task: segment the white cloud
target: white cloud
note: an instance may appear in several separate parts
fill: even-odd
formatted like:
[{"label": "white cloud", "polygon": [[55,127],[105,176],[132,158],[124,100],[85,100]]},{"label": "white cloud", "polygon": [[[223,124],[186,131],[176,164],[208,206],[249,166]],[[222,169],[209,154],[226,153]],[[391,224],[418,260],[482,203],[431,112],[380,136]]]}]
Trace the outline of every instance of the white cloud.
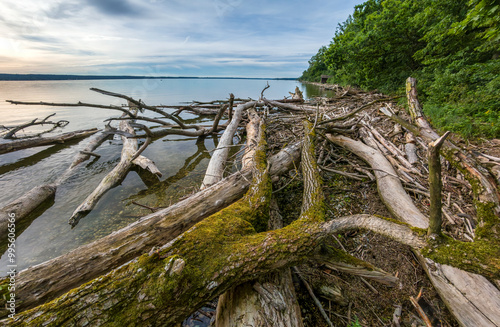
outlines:
[{"label": "white cloud", "polygon": [[43,2],[32,0],[3,0],[0,4],[0,57],[11,59],[0,61],[0,72],[21,73],[89,73],[138,74],[152,65],[158,75],[211,75],[216,67],[219,75],[230,76],[235,67],[248,70],[248,75],[265,72],[271,77],[274,73],[292,77],[298,76],[307,66],[307,61],[320,46],[328,44],[338,23],[345,20],[355,5],[363,1],[334,1],[328,2],[312,0],[308,2],[221,0],[204,1],[196,0],[188,2],[177,0],[47,0]]}]

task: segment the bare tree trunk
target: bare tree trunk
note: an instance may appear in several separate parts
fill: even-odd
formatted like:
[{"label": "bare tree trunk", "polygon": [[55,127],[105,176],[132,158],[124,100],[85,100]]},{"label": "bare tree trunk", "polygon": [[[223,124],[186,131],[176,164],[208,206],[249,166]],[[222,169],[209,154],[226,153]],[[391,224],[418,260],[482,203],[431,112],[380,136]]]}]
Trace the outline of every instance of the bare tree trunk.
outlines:
[{"label": "bare tree trunk", "polygon": [[50,137],[41,137],[32,139],[28,139],[18,140],[6,143],[0,144],[0,154],[2,154],[25,149],[33,147],[63,143],[68,141],[87,137],[97,132],[99,130],[96,128],[93,129],[74,131]]},{"label": "bare tree trunk", "polygon": [[[287,227],[274,231],[259,233],[252,227],[266,218],[262,214],[268,210],[271,185],[263,155],[256,155],[255,171],[251,188],[244,198],[201,222],[178,238],[76,289],[56,300],[39,307],[16,315],[13,320],[2,321],[10,326],[51,324],[61,326],[75,326],[113,323],[121,325],[152,326],[168,326],[180,322],[195,309],[233,286],[287,266],[319,258],[334,263],[338,261],[351,268],[352,272],[365,272],[383,277],[392,275],[376,270],[373,266],[342,253],[335,257],[333,249],[325,254],[318,250],[324,238],[333,232],[338,232],[344,228],[352,228],[351,222],[358,226],[360,221],[373,222],[384,227],[380,230],[399,231],[398,237],[405,242],[416,237],[409,228],[374,217],[350,217],[327,223],[323,222],[324,214],[320,185],[317,178],[317,171],[305,172],[305,189],[314,192],[299,219]],[[310,146],[303,151],[303,160],[309,160],[315,149]],[[314,162],[302,166],[306,170],[315,166]],[[314,176],[313,182],[307,179]]]},{"label": "bare tree trunk", "polygon": [[392,214],[396,217],[404,222],[416,227],[424,229],[428,229],[428,218],[424,216],[414,204],[408,194],[405,192],[397,175],[391,164],[387,160],[379,151],[362,143],[343,136],[327,134],[328,139],[336,144],[346,148],[370,164],[374,170],[374,173],[377,179],[377,189],[382,200]]}]

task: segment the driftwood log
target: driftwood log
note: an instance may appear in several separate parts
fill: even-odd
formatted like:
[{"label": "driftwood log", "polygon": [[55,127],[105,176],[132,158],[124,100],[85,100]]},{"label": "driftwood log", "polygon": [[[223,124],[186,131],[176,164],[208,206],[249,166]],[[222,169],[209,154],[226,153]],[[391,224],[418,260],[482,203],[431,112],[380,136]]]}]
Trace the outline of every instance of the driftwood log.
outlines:
[{"label": "driftwood log", "polygon": [[90,158],[89,153],[93,152],[96,148],[112,135],[112,129],[107,126],[105,130],[93,135],[92,136],[84,149],[74,157],[73,161],[70,165],[57,180],[52,183],[34,187],[24,195],[12,201],[8,204],[0,209],[0,245],[6,242],[7,229],[9,216],[14,215],[18,225],[23,223],[26,218],[42,204],[55,196],[57,188],[75,172],[78,165]]},{"label": "driftwood log", "polygon": [[234,111],[234,114],[231,121],[225,130],[219,141],[219,143],[213,154],[206,171],[205,177],[202,183],[202,189],[210,186],[216,183],[222,179],[226,160],[229,152],[229,148],[232,144],[232,140],[241,120],[242,116],[244,110],[255,106],[258,102],[252,101],[238,105]]},{"label": "driftwood log", "polygon": [[2,154],[34,147],[62,143],[87,137],[99,131],[96,127],[95,129],[82,130],[60,134],[55,136],[47,137],[40,137],[31,139],[27,139],[17,140],[6,143],[0,144],[0,154]]}]

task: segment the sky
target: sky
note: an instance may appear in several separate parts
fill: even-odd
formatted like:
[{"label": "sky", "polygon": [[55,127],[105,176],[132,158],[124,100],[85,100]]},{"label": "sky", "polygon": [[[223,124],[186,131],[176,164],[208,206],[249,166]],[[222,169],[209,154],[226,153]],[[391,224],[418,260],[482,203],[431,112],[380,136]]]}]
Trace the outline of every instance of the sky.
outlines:
[{"label": "sky", "polygon": [[298,1],[262,0],[98,0],[0,0],[0,73],[39,74],[124,75],[155,76],[177,76],[290,77],[299,77],[308,66],[308,61],[321,46],[329,44],[339,23],[345,21],[356,5],[365,1],[349,0]]}]

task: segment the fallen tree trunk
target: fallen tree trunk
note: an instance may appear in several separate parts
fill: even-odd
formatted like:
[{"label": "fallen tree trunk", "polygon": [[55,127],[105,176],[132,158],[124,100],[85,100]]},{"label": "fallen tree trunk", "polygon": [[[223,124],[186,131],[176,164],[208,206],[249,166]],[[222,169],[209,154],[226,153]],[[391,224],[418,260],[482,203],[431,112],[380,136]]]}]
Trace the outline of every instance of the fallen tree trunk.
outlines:
[{"label": "fallen tree trunk", "polygon": [[[470,182],[473,188],[478,216],[477,216],[479,225],[490,232],[495,234],[499,239],[500,231],[500,193],[496,185],[495,178],[489,174],[488,170],[479,165],[473,157],[449,141],[446,141],[442,147],[441,154],[454,166],[461,171]],[[440,137],[432,128],[427,120],[426,120],[418,100],[416,85],[416,79],[409,77],[406,83],[406,89],[411,116],[419,127],[420,135],[425,138],[428,143],[436,140]],[[480,238],[484,236],[480,233],[475,235]]]},{"label": "fallen tree trunk", "polygon": [[34,187],[24,195],[17,199],[12,201],[4,207],[0,209],[0,244],[7,242],[7,227],[9,223],[9,217],[14,216],[17,224],[23,223],[28,216],[30,214],[43,203],[55,197],[57,188],[75,171],[77,166],[88,159],[90,155],[81,152],[92,152],[110,136],[112,132],[107,126],[105,130],[93,135],[84,149],[84,150],[76,155],[72,163],[60,177],[53,183]]},{"label": "fallen tree trunk", "polygon": [[[95,207],[100,199],[107,191],[121,183],[128,173],[134,163],[140,166],[144,169],[148,169],[153,173],[158,175],[159,171],[150,160],[144,157],[138,158],[141,152],[146,148],[149,143],[149,140],[138,150],[138,139],[122,136],[123,146],[119,163],[103,178],[98,186],[94,190],[75,210],[69,220],[69,224],[73,227]],[[119,130],[124,133],[135,135],[134,129],[127,119],[120,121]],[[130,108],[134,108],[133,104],[129,103]],[[136,107],[134,111],[138,111]]]},{"label": "fallen tree trunk", "polygon": [[[249,187],[251,175],[249,170],[233,174],[220,182],[169,207],[144,217],[134,223],[92,243],[80,247],[66,254],[20,272],[16,277],[16,305],[18,310],[24,310],[46,302],[127,262],[133,259],[154,247],[167,242],[178,236],[201,220],[229,205],[241,197]],[[277,176],[284,173],[290,169],[298,159],[300,154],[300,142],[289,146],[269,160],[271,176]],[[0,284],[8,283],[8,279],[3,279]],[[1,311],[0,316],[5,316],[7,312]],[[3,305],[1,297],[0,305]]]},{"label": "fallen tree trunk", "polygon": [[[4,321],[12,327],[26,324],[35,325],[50,323],[56,325],[87,325],[113,323],[123,325],[172,325],[181,321],[194,310],[234,285],[253,279],[280,268],[317,258],[333,263],[341,262],[353,272],[368,272],[381,278],[391,276],[366,263],[333,249],[322,251],[323,239],[333,232],[339,232],[344,227],[350,228],[350,222],[358,226],[360,221],[374,223],[392,232],[398,229],[398,238],[415,246],[420,246],[424,243],[407,227],[371,216],[353,216],[324,224],[324,207],[321,192],[321,184],[317,177],[318,171],[304,172],[306,192],[312,191],[299,219],[283,229],[258,234],[253,226],[257,226],[266,218],[263,214],[268,209],[270,188],[269,176],[263,155],[256,155],[259,161],[255,165],[257,172],[254,176],[252,186],[244,198],[201,222],[180,237],[114,270],[110,273],[80,287],[54,301],[15,316],[13,320]],[[312,143],[306,141],[311,147],[304,147],[303,160],[309,160],[314,153]],[[304,170],[315,167],[315,161],[302,166]]]},{"label": "fallen tree trunk", "polygon": [[414,204],[409,196],[404,190],[398,177],[392,166],[380,152],[370,147],[359,141],[356,141],[346,137],[338,135],[327,134],[327,138],[336,144],[346,148],[370,164],[374,170],[377,181],[377,189],[382,200],[391,213],[396,217],[400,218],[404,222],[416,227],[424,229],[428,229],[428,218],[422,214]]},{"label": "fallen tree trunk", "polygon": [[[443,264],[439,264],[428,258],[424,258],[418,250],[416,253],[425,269],[431,281],[447,306],[462,326],[500,326],[500,291],[482,276]],[[408,195],[393,195],[406,193],[399,182],[395,182],[395,177],[390,178],[393,173],[389,169],[390,163],[377,151],[361,143],[342,136],[328,135],[328,139],[348,149],[369,163],[375,171],[379,193],[382,199],[393,215],[398,219],[418,228],[428,228],[428,219],[416,209]],[[477,253],[477,258],[484,264],[492,264],[492,271],[498,273],[498,268],[494,267],[498,265],[498,248],[494,244],[486,244],[491,247],[485,250],[493,256],[488,258],[481,257],[481,253]],[[447,243],[432,246],[436,248],[457,247],[454,257],[447,258],[451,255],[445,255],[447,260],[452,260],[455,264],[468,263],[467,255],[464,256],[458,248],[458,242]],[[464,243],[471,245],[464,250],[470,253],[474,251],[474,243]],[[430,250],[425,252],[427,256],[434,251],[439,254],[439,250]],[[485,244],[476,244],[480,251]],[[490,296],[485,298],[483,292],[487,292]],[[425,218],[425,221],[418,221]],[[475,320],[475,324],[470,323]]]},{"label": "fallen tree trunk", "polygon": [[97,132],[98,131],[97,127],[92,129],[75,131],[62,134],[50,137],[42,137],[31,139],[16,140],[11,142],[0,144],[0,154],[2,154],[25,149],[33,147],[56,144],[87,137]]}]

